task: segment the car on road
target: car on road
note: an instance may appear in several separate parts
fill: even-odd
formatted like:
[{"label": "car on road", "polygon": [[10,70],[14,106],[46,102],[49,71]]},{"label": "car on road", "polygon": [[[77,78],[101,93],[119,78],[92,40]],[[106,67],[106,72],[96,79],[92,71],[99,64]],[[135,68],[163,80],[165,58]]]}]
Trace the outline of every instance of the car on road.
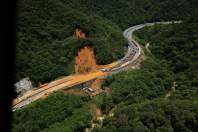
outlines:
[{"label": "car on road", "polygon": [[109,72],[111,70],[109,69],[104,69],[106,68],[100,70],[103,72]]}]

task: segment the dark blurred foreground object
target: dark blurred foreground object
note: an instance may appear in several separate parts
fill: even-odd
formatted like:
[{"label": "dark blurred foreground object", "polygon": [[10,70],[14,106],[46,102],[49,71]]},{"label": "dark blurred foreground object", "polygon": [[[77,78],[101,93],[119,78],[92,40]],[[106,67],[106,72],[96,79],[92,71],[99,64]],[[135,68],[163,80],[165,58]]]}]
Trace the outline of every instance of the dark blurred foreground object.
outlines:
[{"label": "dark blurred foreground object", "polygon": [[0,81],[1,79],[0,92],[0,132],[9,132],[11,127],[11,113],[12,115],[11,108],[11,102],[14,96],[14,85],[13,87],[14,81],[14,66],[15,46],[15,16],[16,9],[15,11],[16,6],[16,2],[11,0],[3,0],[5,1],[1,1],[0,14],[1,18],[0,23],[0,41],[1,39],[0,46]]}]

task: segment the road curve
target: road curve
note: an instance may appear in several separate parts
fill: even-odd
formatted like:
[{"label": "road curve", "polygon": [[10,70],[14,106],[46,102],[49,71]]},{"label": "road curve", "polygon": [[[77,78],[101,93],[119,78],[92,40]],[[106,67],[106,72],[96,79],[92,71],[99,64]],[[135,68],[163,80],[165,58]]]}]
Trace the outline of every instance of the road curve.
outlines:
[{"label": "road curve", "polygon": [[183,21],[168,21],[166,22],[159,22],[147,23],[134,26],[131,27],[125,30],[124,29],[123,35],[128,41],[128,51],[126,55],[120,60],[118,60],[118,65],[120,66],[111,69],[110,71],[113,72],[117,73],[118,72],[123,71],[126,66],[132,63],[138,59],[141,53],[141,49],[140,45],[136,42],[132,36],[133,36],[133,32],[142,28],[146,26],[152,26],[156,24],[169,24],[176,23],[180,23]]},{"label": "road curve", "polygon": [[52,93],[59,90],[81,84],[90,80],[92,80],[101,77],[107,76],[113,73],[117,73],[124,70],[125,67],[130,64],[137,60],[138,58],[141,54],[141,48],[139,44],[134,40],[132,36],[134,31],[138,30],[146,26],[152,26],[155,24],[166,24],[177,23],[181,23],[181,21],[170,21],[166,22],[161,22],[147,23],[134,26],[127,29],[123,32],[123,36],[128,40],[128,50],[125,56],[121,59],[117,61],[117,65],[115,67],[111,68],[101,69],[87,74],[73,75],[52,82],[47,86],[43,88],[34,90],[31,90],[27,92],[21,97],[19,97],[13,101],[13,111],[14,111],[34,101],[43,97],[47,94]]}]

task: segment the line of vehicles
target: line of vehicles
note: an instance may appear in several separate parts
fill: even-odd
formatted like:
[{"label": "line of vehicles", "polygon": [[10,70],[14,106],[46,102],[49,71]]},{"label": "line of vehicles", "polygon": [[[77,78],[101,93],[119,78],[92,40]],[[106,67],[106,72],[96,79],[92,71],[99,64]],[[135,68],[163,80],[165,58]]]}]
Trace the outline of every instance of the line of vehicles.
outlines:
[{"label": "line of vehicles", "polygon": [[[137,59],[138,58],[140,54],[140,50],[141,50],[139,46],[132,38],[132,34],[137,28],[136,26],[135,28],[133,27],[131,28],[126,29],[123,33],[124,37],[128,40],[128,49],[127,53],[122,59],[117,62],[119,62],[116,67],[115,67],[111,69],[101,69],[102,72],[113,72],[120,71],[121,69]],[[143,27],[143,25],[139,25],[138,28],[138,29]]]}]

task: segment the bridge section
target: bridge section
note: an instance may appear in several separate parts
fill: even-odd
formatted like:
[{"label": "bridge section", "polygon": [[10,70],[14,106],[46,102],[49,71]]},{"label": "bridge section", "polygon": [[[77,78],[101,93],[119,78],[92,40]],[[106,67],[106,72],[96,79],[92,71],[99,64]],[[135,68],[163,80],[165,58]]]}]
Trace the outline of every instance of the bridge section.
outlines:
[{"label": "bridge section", "polygon": [[96,71],[94,72],[93,72],[86,74],[75,75],[66,77],[48,84],[48,85],[42,88],[38,89],[34,89],[30,91],[29,91],[23,95],[24,96],[18,98],[14,100],[13,105],[14,106],[13,108],[14,110],[22,107],[40,98],[44,97],[49,94],[59,90],[69,88],[73,86],[79,85],[83,83],[90,82],[88,81],[93,80],[99,77],[102,77],[100,78],[107,76],[108,72]]}]

